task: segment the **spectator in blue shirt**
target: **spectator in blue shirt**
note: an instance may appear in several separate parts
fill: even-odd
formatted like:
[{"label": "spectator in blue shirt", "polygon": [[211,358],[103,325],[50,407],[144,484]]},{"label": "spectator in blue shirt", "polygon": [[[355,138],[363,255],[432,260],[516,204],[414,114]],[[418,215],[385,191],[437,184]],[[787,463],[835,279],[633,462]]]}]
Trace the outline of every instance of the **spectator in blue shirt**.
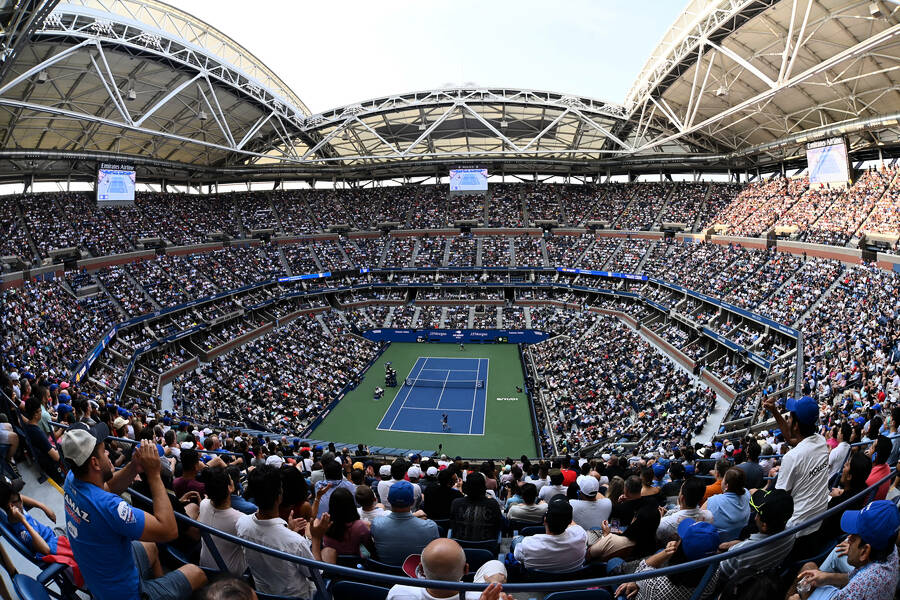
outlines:
[{"label": "spectator in blue shirt", "polygon": [[420,554],[427,544],[440,536],[437,524],[429,519],[419,519],[410,512],[415,500],[413,485],[406,481],[397,481],[391,486],[388,494],[391,510],[389,514],[375,518],[372,523],[371,529],[379,560],[392,565],[401,565],[408,555]]},{"label": "spectator in blue shirt", "polygon": [[33,519],[25,510],[20,493],[23,483],[20,479],[10,482],[4,479],[0,479],[0,507],[4,511],[10,527],[16,535],[35,555],[38,559],[45,555],[56,554],[57,550],[58,537],[51,528]]},{"label": "spectator in blue shirt", "polygon": [[[316,483],[315,488],[317,495],[317,511],[316,518],[321,518],[326,511],[329,505],[331,495],[335,489],[342,488],[346,488],[352,495],[355,494],[356,486],[351,482],[343,478],[343,470],[340,462],[333,459],[323,464],[324,480]],[[325,486],[330,486],[321,497],[318,494]]]},{"label": "spectator in blue shirt", "polygon": [[712,496],[703,507],[713,514],[714,524],[719,531],[722,542],[727,542],[737,539],[742,529],[749,524],[750,510],[749,496],[744,486],[745,476],[742,470],[732,467],[725,474],[722,484],[723,493]]},{"label": "spectator in blue shirt", "polygon": [[[172,506],[160,476],[161,462],[155,445],[145,439],[135,451],[129,463],[115,474],[103,442],[85,428],[71,429],[62,437],[61,448],[71,469],[64,484],[67,529],[74,557],[80,568],[88,589],[96,600],[161,600],[186,599],[207,582],[205,576],[198,566],[188,564],[163,576],[155,542],[169,542],[177,537],[178,531]],[[151,491],[153,514],[134,508],[117,495],[125,491],[139,473]]]}]

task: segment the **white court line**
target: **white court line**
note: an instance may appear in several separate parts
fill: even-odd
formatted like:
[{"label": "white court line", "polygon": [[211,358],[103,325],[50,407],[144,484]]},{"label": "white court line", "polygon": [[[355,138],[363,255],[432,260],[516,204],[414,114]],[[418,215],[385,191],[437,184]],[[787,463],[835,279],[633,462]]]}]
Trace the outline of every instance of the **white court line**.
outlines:
[{"label": "white court line", "polygon": [[376,430],[381,431],[386,431],[408,433],[424,435],[439,435],[441,436],[446,435],[465,436],[472,435],[470,436],[484,437],[485,434],[469,434],[465,433],[443,432],[419,431],[408,430],[392,429],[388,429],[377,427]]},{"label": "white court line", "polygon": [[[428,358],[425,358],[423,365],[420,369],[419,373],[415,377],[413,385],[409,386],[405,386],[405,379],[404,382],[404,386],[408,388],[406,395],[397,413],[392,421],[391,426],[389,430],[393,430],[393,427],[396,421],[399,416],[403,411],[406,402],[411,392],[415,386],[415,382],[417,381],[422,369],[424,369],[427,364]],[[418,357],[415,364],[418,364],[418,361],[422,359],[422,357]],[[390,411],[390,405],[387,410]]]},{"label": "white court line", "polygon": [[443,394],[445,392],[446,384],[449,378],[449,374],[452,370],[447,370],[442,388],[439,396],[437,402],[436,409],[440,409],[440,405]]},{"label": "white court line", "polygon": [[468,369],[457,369],[453,368],[447,369],[436,369],[430,368],[428,369],[422,369],[419,371],[434,371],[438,372],[449,371],[471,373],[479,373],[478,369],[474,370]]},{"label": "white court line", "polygon": [[[478,391],[478,387],[475,387],[473,394],[471,409],[469,410],[470,420],[469,418],[468,434],[471,434],[471,430],[473,419],[474,410]],[[476,371],[476,381],[478,378],[478,374]],[[479,368],[480,366],[480,359],[479,361]]]},{"label": "white court line", "polygon": [[435,408],[413,407],[406,407],[405,410],[409,410],[432,411],[436,411],[438,410],[444,412],[471,412],[467,409],[459,409]]},{"label": "white court line", "polygon": [[484,361],[485,367],[485,377],[484,390],[485,396],[482,414],[483,429],[482,436],[486,431],[486,415],[488,400],[488,391],[490,367],[490,359],[486,358],[479,359],[479,372],[482,362],[480,361]]}]

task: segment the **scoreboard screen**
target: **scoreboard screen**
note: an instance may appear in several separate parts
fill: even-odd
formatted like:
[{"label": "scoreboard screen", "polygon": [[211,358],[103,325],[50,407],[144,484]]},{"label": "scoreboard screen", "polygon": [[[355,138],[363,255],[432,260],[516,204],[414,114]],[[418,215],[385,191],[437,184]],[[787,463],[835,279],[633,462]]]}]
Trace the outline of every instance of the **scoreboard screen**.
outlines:
[{"label": "scoreboard screen", "polygon": [[450,172],[450,192],[487,191],[488,187],[488,173],[487,169],[452,169]]},{"label": "scoreboard screen", "polygon": [[807,154],[809,178],[810,184],[829,183],[845,183],[849,181],[849,163],[846,142],[841,138],[833,138],[807,144]]},{"label": "scoreboard screen", "polygon": [[135,197],[136,171],[133,165],[99,163],[96,191],[98,205],[112,205],[133,204]]}]

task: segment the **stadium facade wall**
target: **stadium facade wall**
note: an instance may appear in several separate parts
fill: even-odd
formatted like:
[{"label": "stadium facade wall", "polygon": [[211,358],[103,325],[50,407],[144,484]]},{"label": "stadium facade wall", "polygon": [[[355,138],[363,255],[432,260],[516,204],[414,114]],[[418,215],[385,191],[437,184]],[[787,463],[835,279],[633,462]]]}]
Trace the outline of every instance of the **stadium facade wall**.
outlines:
[{"label": "stadium facade wall", "polygon": [[420,306],[475,306],[479,305],[494,306],[501,306],[505,305],[505,300],[495,299],[496,300],[460,299],[456,300],[452,299],[434,299],[432,300],[417,300],[413,303]]},{"label": "stadium facade wall", "polygon": [[787,253],[798,254],[821,258],[837,260],[849,264],[861,264],[862,260],[862,252],[857,249],[825,245],[786,241],[778,241],[776,247],[778,251]]},{"label": "stadium facade wall", "polygon": [[77,268],[89,271],[93,271],[108,267],[116,266],[155,258],[156,254],[156,250],[145,250],[139,251],[107,256],[88,258],[77,261]]},{"label": "stadium facade wall", "polygon": [[543,235],[543,230],[540,228],[472,228],[472,234],[477,237],[484,236],[495,236],[504,235],[508,236],[527,235],[537,237]]},{"label": "stadium facade wall", "polygon": [[169,256],[184,256],[192,254],[217,251],[224,249],[224,244],[220,243],[205,243],[207,244],[202,244],[186,246],[175,246],[166,248],[165,253]]},{"label": "stadium facade wall", "polygon": [[446,229],[424,229],[402,230],[393,230],[389,232],[389,236],[393,238],[424,237],[453,237],[460,234],[460,229],[444,228]]},{"label": "stadium facade wall", "polygon": [[636,239],[655,240],[663,239],[664,235],[662,232],[642,231],[616,230],[599,230],[595,233],[597,237],[626,238]]},{"label": "stadium facade wall", "polygon": [[736,244],[748,248],[765,250],[768,246],[766,238],[754,238],[734,236],[729,236],[713,235],[708,238],[712,243],[721,244],[721,245]]},{"label": "stadium facade wall", "polygon": [[283,236],[274,238],[273,241],[279,245],[286,245],[310,242],[315,241],[334,241],[339,239],[339,235],[334,233],[323,233],[319,234],[311,234],[295,236]]},{"label": "stadium facade wall", "polygon": [[877,255],[877,259],[876,263],[878,267],[886,270],[890,270],[900,272],[900,255],[887,254],[878,252]]}]

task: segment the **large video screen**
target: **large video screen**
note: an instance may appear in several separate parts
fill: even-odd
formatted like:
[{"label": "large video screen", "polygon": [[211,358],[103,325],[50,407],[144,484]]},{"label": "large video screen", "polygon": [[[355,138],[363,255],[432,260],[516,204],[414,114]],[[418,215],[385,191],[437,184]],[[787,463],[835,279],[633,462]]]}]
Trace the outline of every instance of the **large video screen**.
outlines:
[{"label": "large video screen", "polygon": [[846,144],[842,138],[832,138],[818,142],[807,144],[807,155],[810,184],[827,183],[845,183],[849,181],[849,164]]},{"label": "large video screen", "polygon": [[488,173],[487,169],[452,169],[450,172],[450,192],[487,191],[488,187]]},{"label": "large video screen", "polygon": [[98,169],[98,174],[96,188],[97,204],[128,204],[134,202],[135,195],[136,173],[133,165],[100,163]]}]

